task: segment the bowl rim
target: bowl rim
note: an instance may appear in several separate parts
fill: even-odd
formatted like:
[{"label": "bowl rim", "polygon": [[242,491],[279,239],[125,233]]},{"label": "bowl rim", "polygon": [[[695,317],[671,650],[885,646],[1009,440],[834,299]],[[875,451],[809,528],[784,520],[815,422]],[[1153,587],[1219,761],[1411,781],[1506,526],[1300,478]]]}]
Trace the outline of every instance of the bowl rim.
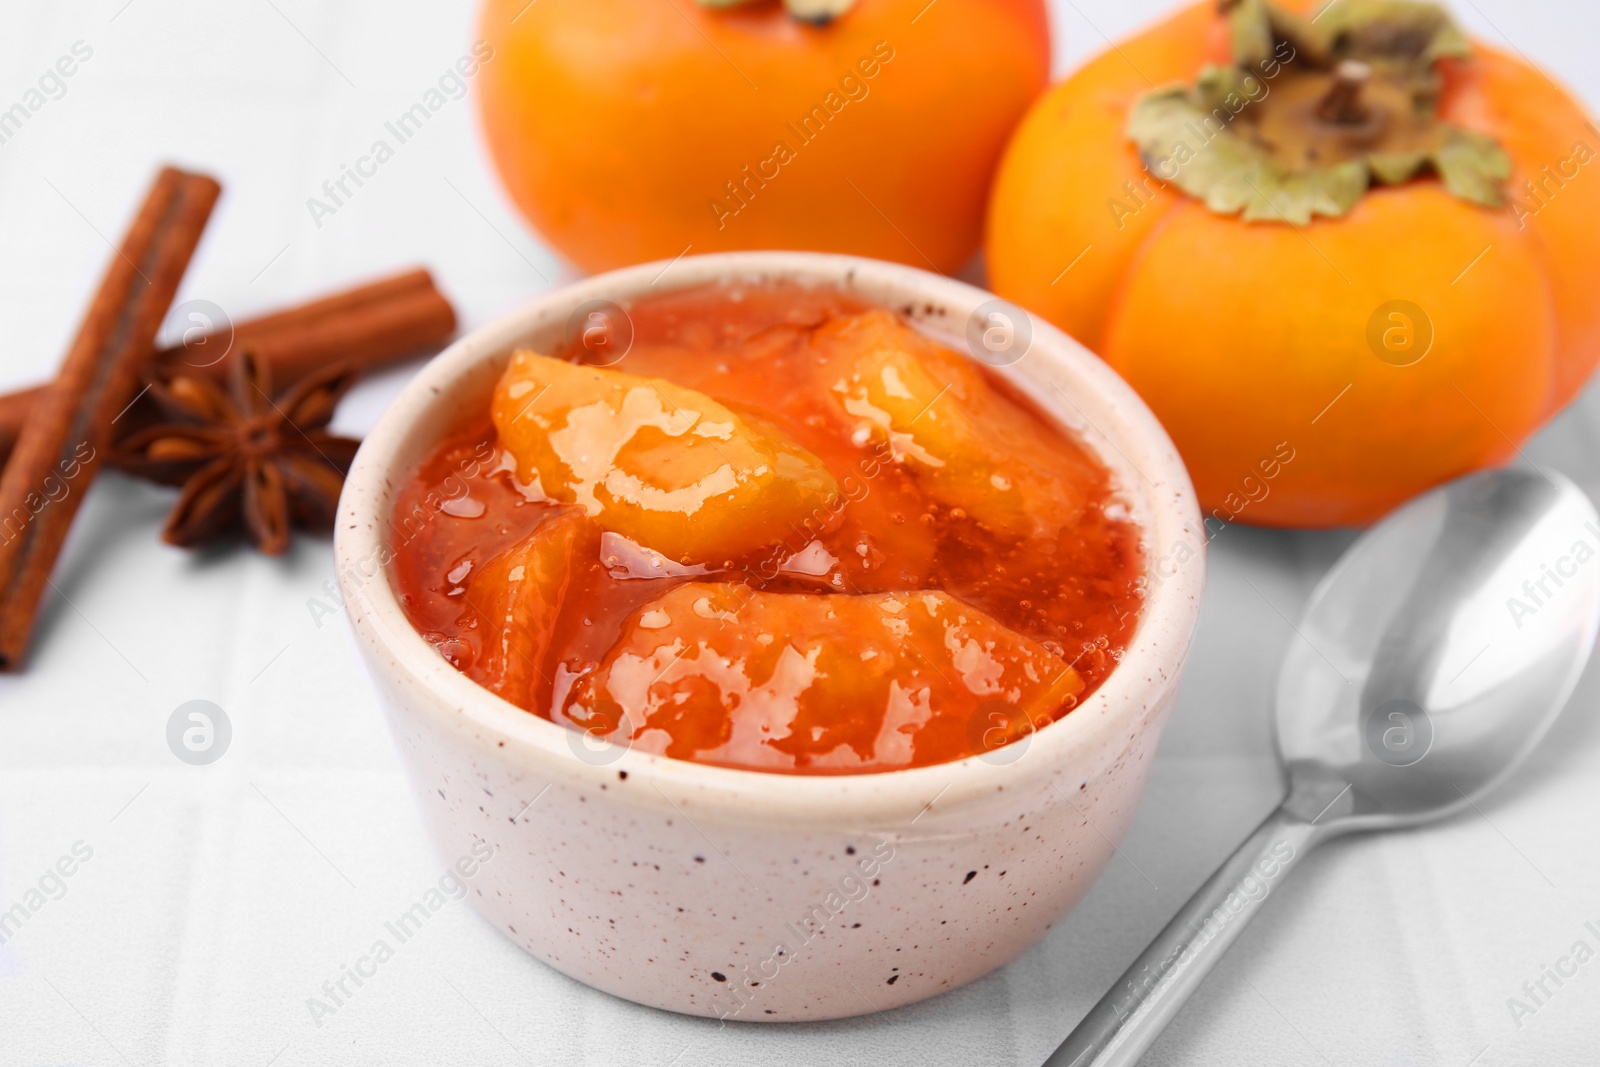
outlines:
[{"label": "bowl rim", "polygon": [[[1027,355],[1000,371],[1049,418],[1066,426],[1118,472],[1122,494],[1133,498],[1145,536],[1147,588],[1140,621],[1121,661],[1097,690],[1071,713],[1032,734],[1014,762],[971,757],[952,762],[875,773],[811,775],[729,768],[651,754],[609,744],[581,759],[570,740],[583,735],[513,705],[473,682],[441,657],[406,618],[389,580],[387,537],[394,491],[411,472],[394,466],[413,432],[473,368],[503,356],[524,339],[565,319],[579,305],[596,298],[622,302],[652,291],[670,273],[669,291],[732,278],[777,279],[852,287],[880,306],[927,308],[963,325],[995,295],[963,282],[903,265],[844,255],[802,252],[728,252],[647,263],[589,277],[539,293],[520,307],[462,336],[422,368],[381,415],[352,463],[338,507],[334,541],[335,571],[351,625],[377,654],[368,667],[392,672],[434,698],[416,702],[446,725],[474,730],[477,747],[497,762],[514,761],[535,781],[610,789],[607,798],[690,817],[690,810],[750,826],[905,826],[937,807],[941,819],[1003,793],[1049,788],[1088,755],[1134,724],[1157,696],[1174,685],[1195,628],[1204,578],[1206,541],[1192,484],[1173,443],[1142,399],[1097,356],[1040,318],[1019,310],[1032,328]],[[1077,393],[1054,387],[1079,420],[1041,391],[1029,362],[1071,383]]]}]

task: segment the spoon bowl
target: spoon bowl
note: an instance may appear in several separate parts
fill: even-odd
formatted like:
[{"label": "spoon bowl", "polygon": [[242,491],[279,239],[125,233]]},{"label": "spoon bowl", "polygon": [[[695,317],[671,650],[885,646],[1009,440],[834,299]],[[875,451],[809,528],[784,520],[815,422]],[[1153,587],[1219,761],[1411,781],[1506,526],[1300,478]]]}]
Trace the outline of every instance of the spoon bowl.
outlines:
[{"label": "spoon bowl", "polygon": [[1514,470],[1475,473],[1432,491],[1393,513],[1359,539],[1314,590],[1279,675],[1275,720],[1277,747],[1290,789],[1285,800],[1209,878],[1049,1059],[1045,1067],[1124,1067],[1135,1063],[1289,871],[1317,844],[1339,833],[1414,825],[1455,813],[1509,775],[1541,739],[1565,705],[1590,655],[1600,623],[1600,518],[1584,493],[1560,474]]},{"label": "spoon bowl", "polygon": [[1567,701],[1593,646],[1600,613],[1600,518],[1585,494],[1561,474],[1499,469],[1465,477],[1402,507],[1355,544],[1317,586],[1279,673],[1275,722],[1280,757],[1289,770],[1292,804],[1306,817],[1340,829],[1373,829],[1413,824],[1450,814],[1503,779],[1543,737]]}]

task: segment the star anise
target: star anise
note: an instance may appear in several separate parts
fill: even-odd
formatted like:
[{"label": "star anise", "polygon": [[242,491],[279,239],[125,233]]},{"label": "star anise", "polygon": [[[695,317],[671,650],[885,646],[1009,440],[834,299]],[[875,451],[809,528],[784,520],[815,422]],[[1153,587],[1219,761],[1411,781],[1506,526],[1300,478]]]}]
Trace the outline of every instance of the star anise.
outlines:
[{"label": "star anise", "polygon": [[331,527],[342,484],[360,442],[331,434],[326,429],[340,399],[358,377],[355,369],[343,364],[331,365],[305,378],[279,397],[273,397],[270,366],[246,350],[233,354],[226,391],[208,378],[179,369],[153,375],[147,392],[166,420],[136,431],[118,444],[114,461],[123,471],[164,484],[182,486],[182,491],[162,530],[163,541],[183,547],[198,546],[240,527],[263,553],[281,556],[289,547],[291,522],[306,528]]}]

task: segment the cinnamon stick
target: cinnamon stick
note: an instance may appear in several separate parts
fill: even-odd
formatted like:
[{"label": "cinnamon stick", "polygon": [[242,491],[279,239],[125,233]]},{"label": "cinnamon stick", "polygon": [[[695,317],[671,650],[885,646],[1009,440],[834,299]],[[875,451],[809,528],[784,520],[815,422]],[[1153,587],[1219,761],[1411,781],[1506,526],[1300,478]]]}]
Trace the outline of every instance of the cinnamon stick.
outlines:
[{"label": "cinnamon stick", "polygon": [[39,386],[0,396],[0,464],[4,464],[15,446],[16,440],[29,413],[39,402],[46,387]]},{"label": "cinnamon stick", "polygon": [[46,387],[28,413],[9,463],[0,477],[0,669],[16,669],[23,659],[46,584],[73,518],[108,449],[117,420],[136,394],[141,373],[154,353],[154,340],[221,190],[213,178],[169,168],[161,170],[108,269],[55,381]]},{"label": "cinnamon stick", "polygon": [[[436,287],[427,269],[417,268],[285,310],[236,324],[230,353],[246,347],[270,365],[275,386],[286,387],[337,360],[364,370],[443,342],[455,331],[456,319],[452,306]],[[157,354],[158,365],[186,364],[189,370],[202,369],[220,383],[226,381],[228,361],[206,353],[215,337],[209,334]]]},{"label": "cinnamon stick", "polygon": [[[231,354],[247,346],[271,367],[272,381],[285,388],[332,362],[343,361],[360,370],[386,365],[447,340],[455,330],[456,315],[427,270],[418,268],[340,292],[318,300],[232,325],[231,345],[224,328],[156,352],[156,366],[177,366],[224,381]],[[27,413],[38,403],[45,386],[0,395],[0,465],[5,462]],[[119,435],[148,420],[147,402],[141,400],[119,424]],[[230,357],[220,359],[210,350],[226,345]]]}]

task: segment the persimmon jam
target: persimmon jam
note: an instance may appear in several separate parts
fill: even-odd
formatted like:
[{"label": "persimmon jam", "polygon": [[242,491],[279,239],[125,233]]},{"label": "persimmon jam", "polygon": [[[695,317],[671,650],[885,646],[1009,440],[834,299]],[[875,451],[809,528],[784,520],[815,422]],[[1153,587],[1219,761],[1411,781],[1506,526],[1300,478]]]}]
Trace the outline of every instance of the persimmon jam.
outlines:
[{"label": "persimmon jam", "polygon": [[985,755],[1065,715],[1107,679],[1135,631],[1145,589],[1141,532],[1106,465],[992,374],[911,325],[905,317],[833,288],[727,283],[643,297],[553,352],[513,352],[483,417],[454,431],[399,489],[392,524],[391,578],[412,623],[448,662],[507,701],[583,733],[574,751],[611,751],[594,738],[686,760],[771,772],[838,774],[879,772]]}]

